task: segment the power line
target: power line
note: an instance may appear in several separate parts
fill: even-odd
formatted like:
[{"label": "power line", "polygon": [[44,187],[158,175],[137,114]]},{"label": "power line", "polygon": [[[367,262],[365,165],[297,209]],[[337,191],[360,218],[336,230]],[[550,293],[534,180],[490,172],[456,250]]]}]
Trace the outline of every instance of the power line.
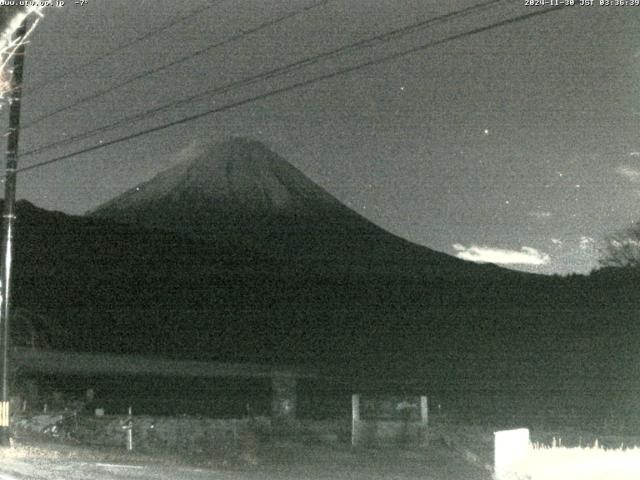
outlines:
[{"label": "power line", "polygon": [[218,0],[203,7],[194,10],[185,16],[178,19],[167,22],[141,35],[126,43],[122,44],[114,49],[100,56],[94,58],[76,68],[72,71],[68,70],[57,76],[46,79],[36,84],[31,87],[32,92],[36,91],[49,84],[55,82],[72,74],[76,74],[81,71],[86,69],[115,54],[147,39],[170,28],[198,15],[204,11],[212,8],[217,4],[224,0]]},{"label": "power line", "polygon": [[38,168],[116,144],[192,121],[214,114],[261,100],[292,90],[308,86],[312,84],[356,71],[368,67],[379,64],[405,56],[452,41],[520,22],[555,11],[564,9],[568,5],[563,5],[535,11],[488,25],[449,36],[443,39],[431,42],[352,66],[310,79],[298,82],[287,86],[203,112],[119,138],[63,155],[25,167],[18,169],[17,172],[24,172]]},{"label": "power line", "polygon": [[197,99],[216,95],[266,79],[296,70],[319,61],[369,44],[373,42],[390,39],[411,33],[430,24],[468,15],[477,11],[485,9],[492,5],[506,1],[504,0],[490,0],[460,10],[422,20],[415,23],[370,37],[309,57],[270,70],[239,81],[231,82],[225,85],[204,91],[186,98],[171,102],[167,104],[117,120],[116,122],[87,131],[74,136],[50,143],[23,153],[22,157],[37,154],[52,148],[69,144],[101,132],[107,131],[123,124],[130,123],[175,107],[189,103]]},{"label": "power line", "polygon": [[188,55],[133,76],[123,82],[99,91],[91,95],[78,99],[78,100],[39,117],[27,124],[23,129],[27,129],[53,116],[71,109],[77,106],[105,95],[137,81],[204,54],[216,48],[223,46],[241,38],[277,24],[295,16],[302,14],[308,11],[326,4],[330,0],[321,0],[311,5],[303,8],[283,15],[275,19],[264,22],[257,26],[234,35],[216,43],[196,51]]}]

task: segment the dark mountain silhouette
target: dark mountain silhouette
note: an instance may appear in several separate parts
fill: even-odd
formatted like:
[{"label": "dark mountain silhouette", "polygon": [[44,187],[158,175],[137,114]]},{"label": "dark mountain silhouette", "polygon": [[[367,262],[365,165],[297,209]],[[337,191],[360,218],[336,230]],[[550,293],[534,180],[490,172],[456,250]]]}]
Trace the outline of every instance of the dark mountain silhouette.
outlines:
[{"label": "dark mountain silhouette", "polygon": [[491,269],[494,274],[507,273],[489,265],[481,267],[414,244],[390,234],[345,206],[287,162],[259,142],[243,138],[235,138],[212,146],[195,159],[164,172],[89,213],[90,217],[161,229],[190,236],[210,239],[220,244],[234,245],[241,244],[285,264],[293,264],[299,271],[301,261],[308,268],[315,264],[322,268],[341,269],[365,268],[369,273],[373,270],[402,273],[422,271],[434,275],[465,276],[482,274]]},{"label": "dark mountain silhouette", "polygon": [[[487,360],[515,358],[510,364],[523,366],[522,355],[538,366],[549,360],[542,352],[567,352],[561,348],[554,349],[561,343],[589,342],[583,331],[573,330],[575,322],[566,311],[587,311],[582,319],[594,317],[594,309],[607,304],[608,289],[594,289],[589,281],[581,277],[563,279],[520,273],[488,265],[474,264],[416,245],[384,231],[345,206],[259,142],[240,138],[215,145],[193,160],[180,165],[135,188],[92,212],[90,216],[165,230],[222,245],[242,245],[262,261],[262,273],[245,282],[259,282],[262,288],[252,288],[260,305],[253,313],[277,317],[268,321],[276,328],[296,332],[301,345],[321,343],[326,345],[305,350],[313,358],[334,360],[350,353],[377,362],[405,362],[417,357],[446,359],[449,370],[466,369],[470,363],[465,352]],[[593,328],[589,320],[584,320],[586,332]],[[243,319],[252,315],[244,311]]]},{"label": "dark mountain silhouette", "polygon": [[638,383],[631,358],[640,346],[640,331],[635,312],[640,303],[635,272],[607,269],[588,276],[548,277],[466,262],[395,237],[350,210],[260,144],[240,138],[215,146],[194,161],[180,165],[82,217],[44,211],[26,202],[19,202],[16,246],[15,305],[51,322],[53,334],[44,335],[53,348],[87,351],[151,354],[179,358],[306,364],[336,373],[365,373],[374,378],[418,377],[432,390],[485,390],[525,392],[528,399],[554,400],[570,389],[570,398],[605,403],[619,394],[619,384],[632,392]]}]

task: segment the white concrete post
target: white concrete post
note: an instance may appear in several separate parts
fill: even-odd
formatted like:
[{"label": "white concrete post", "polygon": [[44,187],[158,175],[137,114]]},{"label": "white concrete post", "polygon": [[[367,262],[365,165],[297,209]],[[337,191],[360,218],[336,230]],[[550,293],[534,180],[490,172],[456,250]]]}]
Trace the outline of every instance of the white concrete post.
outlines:
[{"label": "white concrete post", "polygon": [[359,426],[360,422],[360,396],[357,394],[352,394],[352,431],[351,440],[352,446],[358,445],[360,438],[360,430]]},{"label": "white concrete post", "polygon": [[513,465],[517,462],[524,459],[527,455],[530,449],[529,434],[529,430],[525,428],[519,429],[494,432],[495,442],[494,465],[494,474],[496,480],[505,480],[511,477]]},{"label": "white concrete post", "polygon": [[421,432],[421,440],[422,444],[426,446],[429,442],[428,419],[428,396],[421,396],[420,398]]},{"label": "white concrete post", "polygon": [[421,419],[422,423],[425,427],[428,426],[428,397],[426,396],[421,396],[420,399],[420,405]]}]

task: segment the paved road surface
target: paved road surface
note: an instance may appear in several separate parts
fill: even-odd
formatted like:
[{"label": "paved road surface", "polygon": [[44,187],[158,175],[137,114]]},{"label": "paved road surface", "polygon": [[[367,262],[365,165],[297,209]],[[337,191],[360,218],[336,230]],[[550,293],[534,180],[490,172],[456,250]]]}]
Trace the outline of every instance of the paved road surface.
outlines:
[{"label": "paved road surface", "polygon": [[124,479],[155,480],[174,479],[195,480],[208,479],[233,480],[240,477],[230,476],[226,473],[213,472],[206,470],[191,468],[128,465],[123,464],[75,461],[65,460],[46,461],[40,460],[22,460],[8,461],[4,460],[0,468],[0,480],[21,480],[32,479],[37,480],[41,479],[54,480],[109,480]]},{"label": "paved road surface", "polygon": [[356,452],[324,449],[287,450],[285,456],[266,463],[239,468],[214,470],[181,466],[127,464],[123,462],[101,462],[37,457],[31,458],[3,458],[0,462],[0,480],[46,479],[51,480],[121,480],[125,479],[140,480],[202,480],[206,479],[225,480],[348,480],[380,480],[384,479],[405,480],[486,480],[491,478],[488,473],[466,462],[458,455],[439,446],[426,451],[366,451]]},{"label": "paved road surface", "polygon": [[13,458],[6,456],[0,460],[0,480],[46,479],[51,480],[202,480],[206,479],[221,480],[384,480],[488,480],[492,477],[487,472],[466,462],[457,454],[443,447],[432,447],[425,451],[371,450],[356,452],[345,450],[306,447],[297,449],[288,448],[284,453],[271,458],[258,465],[252,465],[241,468],[214,470],[180,466],[127,464],[123,462],[101,462],[54,458],[32,457]]}]

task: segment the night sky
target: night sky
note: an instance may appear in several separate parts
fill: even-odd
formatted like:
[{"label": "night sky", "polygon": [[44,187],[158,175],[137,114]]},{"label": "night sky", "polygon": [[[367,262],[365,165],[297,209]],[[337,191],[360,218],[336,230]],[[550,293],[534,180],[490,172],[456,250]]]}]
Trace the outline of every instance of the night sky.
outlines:
[{"label": "night sky", "polygon": [[[214,88],[220,88],[294,62],[358,42],[357,48],[324,58],[283,75],[208,96],[79,141],[19,158],[21,168],[160,125],[433,42],[432,47],[231,108],[188,122],[22,173],[18,180],[18,195],[44,208],[82,214],[193,154],[206,144],[238,135],[259,139],[347,205],[389,231],[416,243],[466,259],[490,261],[513,268],[544,273],[587,272],[596,266],[597,244],[604,235],[640,218],[640,6],[583,6],[560,9],[474,34],[466,32],[546,9],[516,1],[329,0],[325,2],[279,0],[140,0],[68,0],[63,8],[48,7],[27,48],[20,151],[25,152]],[[484,3],[482,7],[363,44],[361,40]],[[137,76],[143,77],[103,95],[95,95]],[[50,116],[52,112],[90,96],[95,98]]]}]

